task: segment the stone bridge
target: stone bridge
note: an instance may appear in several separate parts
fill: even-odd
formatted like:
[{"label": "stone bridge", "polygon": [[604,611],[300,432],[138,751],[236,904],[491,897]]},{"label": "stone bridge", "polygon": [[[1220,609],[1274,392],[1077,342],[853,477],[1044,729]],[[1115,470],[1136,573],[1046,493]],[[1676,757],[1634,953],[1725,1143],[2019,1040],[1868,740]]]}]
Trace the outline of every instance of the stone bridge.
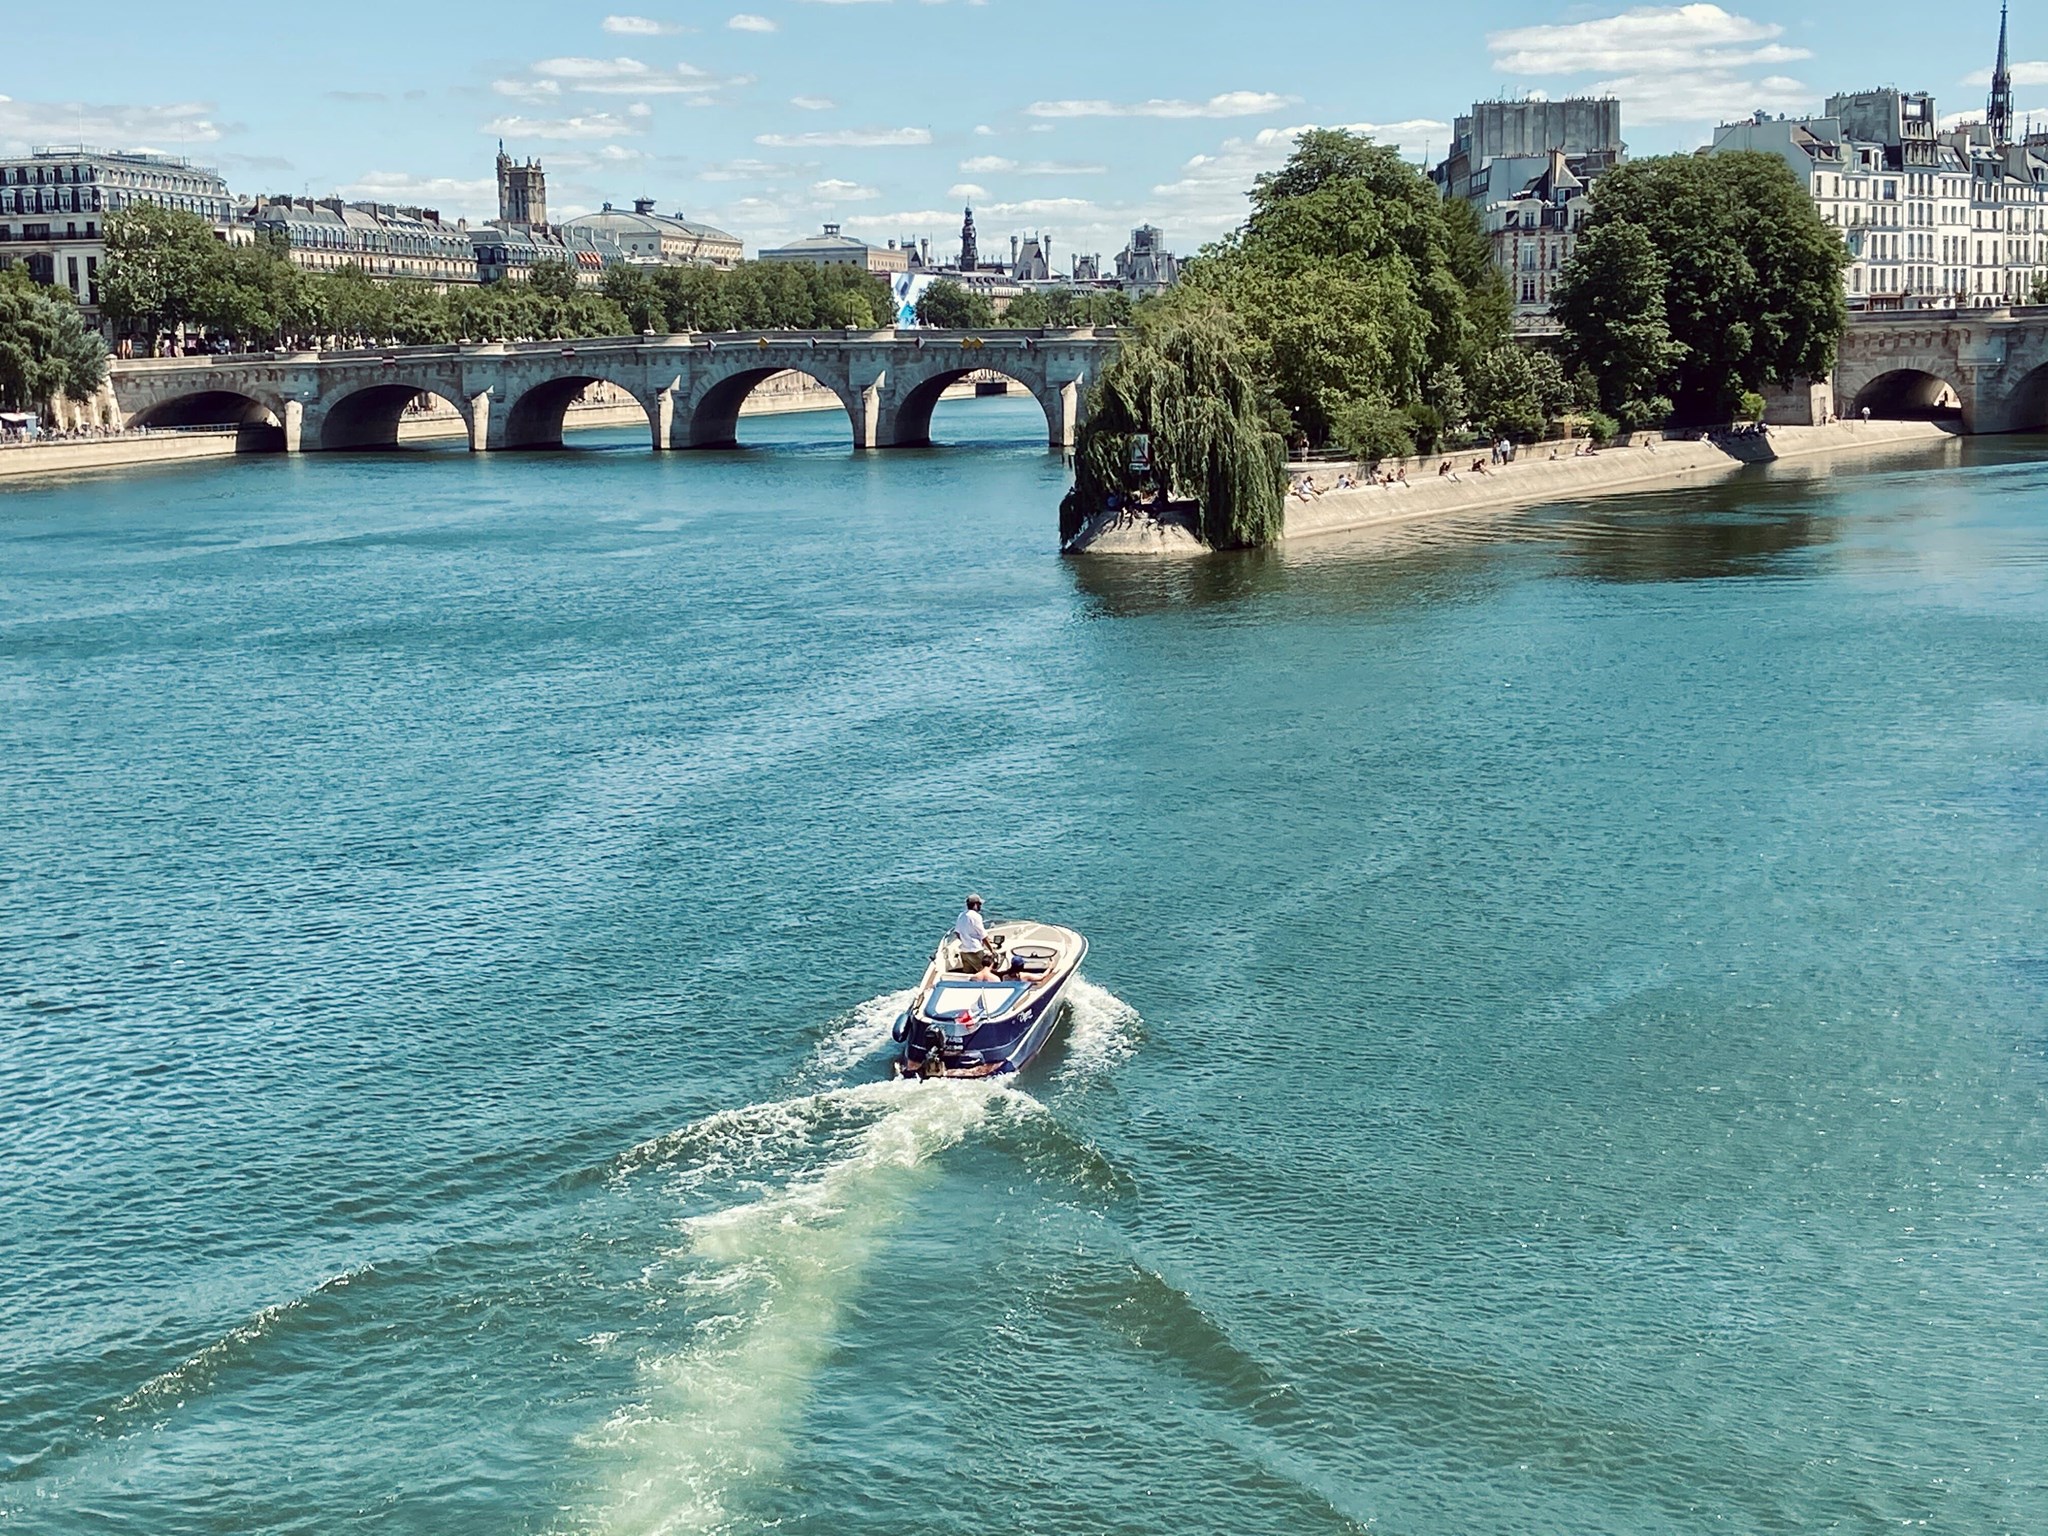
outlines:
[{"label": "stone bridge", "polygon": [[269,428],[287,452],[395,446],[407,405],[421,395],[440,397],[459,413],[475,451],[561,446],[567,408],[593,383],[608,383],[631,394],[645,412],[654,449],[735,447],[741,405],[758,384],[785,369],[808,375],[834,394],[848,413],[857,449],[928,444],[933,410],[946,388],[974,373],[992,371],[1025,386],[1044,410],[1050,447],[1072,448],[1092,384],[1116,352],[1114,329],[965,332],[921,331],[699,334],[535,343],[499,343],[119,361],[111,367],[114,398],[130,426],[229,424]]},{"label": "stone bridge", "polygon": [[1979,434],[2048,429],[2048,307],[2016,307],[2008,309],[1902,312],[1853,318],[1843,337],[1834,381],[1838,414],[1851,418],[1867,407],[1876,418],[1959,416],[1963,430]]}]

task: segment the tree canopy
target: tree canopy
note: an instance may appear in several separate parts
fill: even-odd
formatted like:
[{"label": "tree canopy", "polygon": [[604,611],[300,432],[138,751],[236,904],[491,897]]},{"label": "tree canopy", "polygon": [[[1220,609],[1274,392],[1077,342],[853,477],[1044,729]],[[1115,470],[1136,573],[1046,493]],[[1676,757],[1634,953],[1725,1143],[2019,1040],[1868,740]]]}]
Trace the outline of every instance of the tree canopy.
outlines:
[{"label": "tree canopy", "polygon": [[186,213],[143,207],[108,219],[108,260],[101,281],[103,310],[123,331],[149,336],[184,324],[241,345],[352,343],[432,344],[459,340],[559,339],[654,332],[875,327],[895,309],[886,282],[862,270],[754,262],[726,271],[694,267],[646,268],[622,264],[608,270],[598,291],[583,288],[570,268],[557,260],[538,263],[524,281],[446,287],[418,280],[375,281],[353,265],[317,275],[295,265],[282,241],[261,238],[253,245],[229,247],[216,239],[205,221]]},{"label": "tree canopy", "polygon": [[1740,154],[1654,157],[1619,167],[1600,180],[1590,221],[1562,278],[1554,309],[1565,329],[1567,365],[1587,368],[1599,383],[1603,408],[1636,424],[1653,419],[1662,403],[1682,422],[1727,421],[1744,394],[1827,374],[1847,316],[1840,278],[1849,258],[1837,231],[1828,226],[1789,168],[1774,155]]},{"label": "tree canopy", "polygon": [[1011,300],[998,322],[1006,328],[1027,329],[1114,326],[1129,323],[1133,310],[1132,300],[1120,291],[1061,289],[1026,292]]},{"label": "tree canopy", "polygon": [[918,324],[947,329],[991,328],[997,323],[993,305],[987,296],[951,281],[939,280],[928,285],[916,306]]},{"label": "tree canopy", "polygon": [[86,325],[68,291],[37,284],[17,267],[0,268],[0,410],[41,410],[60,394],[79,400],[91,396],[105,380],[107,362],[105,347],[97,331]]},{"label": "tree canopy", "polygon": [[1507,339],[1511,304],[1476,218],[1462,201],[1446,201],[1396,149],[1343,130],[1309,130],[1281,169],[1257,178],[1246,225],[1190,262],[1184,287],[1219,300],[1241,320],[1259,372],[1296,430],[1318,445],[1328,441],[1339,416],[1362,402],[1399,413],[1439,411],[1435,398],[1483,352]]},{"label": "tree canopy", "polygon": [[[1272,426],[1270,402],[1256,374],[1252,350],[1238,324],[1216,303],[1147,306],[1097,386],[1077,451],[1076,483],[1062,507],[1062,537],[1069,537],[1112,496],[1127,499],[1154,485],[1170,498],[1194,499],[1200,508],[1202,538],[1216,549],[1270,544],[1281,533],[1285,489],[1284,444]],[[1150,469],[1134,469],[1131,452],[1140,433],[1148,439]]]},{"label": "tree canopy", "polygon": [[1137,307],[1120,357],[1099,383],[1080,437],[1075,493],[1062,520],[1070,532],[1107,497],[1134,490],[1126,461],[1132,436],[1143,431],[1173,494],[1199,500],[1205,538],[1216,547],[1263,544],[1279,536],[1284,510],[1283,432],[1375,459],[1432,445],[1445,430],[1475,419],[1520,433],[1536,429],[1575,394],[1554,359],[1525,357],[1510,342],[1510,298],[1476,218],[1464,203],[1447,201],[1394,149],[1345,130],[1303,132],[1285,166],[1256,180],[1246,224],[1190,261],[1181,285]]}]

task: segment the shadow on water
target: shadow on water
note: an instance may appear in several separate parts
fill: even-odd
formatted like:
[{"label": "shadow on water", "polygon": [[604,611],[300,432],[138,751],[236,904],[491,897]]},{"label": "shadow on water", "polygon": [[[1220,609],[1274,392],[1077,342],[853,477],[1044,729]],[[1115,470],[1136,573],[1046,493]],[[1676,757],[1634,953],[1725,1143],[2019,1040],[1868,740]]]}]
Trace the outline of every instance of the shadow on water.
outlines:
[{"label": "shadow on water", "polygon": [[[1929,449],[1916,449],[1849,466],[1797,463],[1759,467],[1720,481],[1623,495],[1449,515],[1314,538],[1266,552],[1231,552],[1166,560],[1095,557],[1070,561],[1076,587],[1101,617],[1132,617],[1178,608],[1225,607],[1280,593],[1330,602],[1345,612],[1389,611],[1418,602],[1481,594],[1504,581],[1531,574],[1531,556],[1545,560],[1544,574],[1604,583],[1683,582],[1803,573],[1813,552],[1837,544],[1848,534],[1853,515],[1832,492],[1844,472],[1866,478],[1874,488],[1928,466]],[[2048,444],[2036,437],[1943,444],[1940,462],[1967,470],[2038,465]]]}]

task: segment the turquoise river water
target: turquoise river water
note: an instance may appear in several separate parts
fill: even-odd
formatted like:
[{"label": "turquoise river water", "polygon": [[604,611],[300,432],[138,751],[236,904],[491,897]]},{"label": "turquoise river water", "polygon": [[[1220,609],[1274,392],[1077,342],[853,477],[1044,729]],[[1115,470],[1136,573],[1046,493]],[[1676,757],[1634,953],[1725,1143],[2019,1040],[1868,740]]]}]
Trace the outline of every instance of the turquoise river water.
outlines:
[{"label": "turquoise river water", "polygon": [[[750,452],[654,457],[623,433],[559,455],[306,457],[23,486],[0,498],[0,1527],[26,1533],[516,1533],[1769,1532],[2041,1533],[2048,1519],[2048,478],[2039,443],[1976,443],[1921,459],[1473,519],[1269,555],[1117,568],[1053,557],[1059,466],[1029,401],[947,405],[938,450],[855,458],[825,418],[749,422]],[[997,912],[1071,923],[1094,943],[1068,1026],[1013,1089],[888,1084],[887,1025],[970,885]]]}]

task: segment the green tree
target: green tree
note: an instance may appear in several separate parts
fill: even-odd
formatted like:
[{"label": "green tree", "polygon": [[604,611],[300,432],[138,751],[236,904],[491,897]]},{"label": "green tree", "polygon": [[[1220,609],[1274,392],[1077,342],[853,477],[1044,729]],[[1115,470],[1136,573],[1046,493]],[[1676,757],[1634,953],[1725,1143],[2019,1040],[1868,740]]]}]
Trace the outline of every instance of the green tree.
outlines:
[{"label": "green tree", "polygon": [[1412,456],[1418,448],[1415,420],[1382,397],[1348,399],[1337,407],[1332,424],[1332,442],[1349,457],[1371,465],[1385,459]]},{"label": "green tree", "polygon": [[624,262],[609,267],[604,274],[601,292],[621,309],[633,334],[668,331],[669,321],[659,292],[647,268]]},{"label": "green tree", "polygon": [[1660,423],[1673,410],[1668,390],[1688,350],[1673,339],[1666,315],[1667,269],[1649,231],[1637,223],[1618,220],[1593,225],[1581,237],[1560,278],[1552,308],[1564,329],[1566,362],[1595,383],[1598,405],[1628,430]]},{"label": "green tree", "polygon": [[[1278,538],[1284,519],[1285,466],[1282,439],[1271,427],[1273,408],[1258,379],[1251,348],[1232,318],[1218,306],[1184,304],[1150,313],[1094,387],[1076,451],[1076,481],[1061,509],[1062,537],[1069,538],[1114,495],[1127,498],[1154,484],[1170,496],[1198,502],[1203,537],[1214,549],[1265,545]],[[1148,438],[1151,469],[1141,474],[1130,463],[1138,435]]]},{"label": "green tree", "polygon": [[[1738,154],[1658,157],[1622,166],[1601,179],[1587,234],[1581,239],[1555,308],[1566,327],[1569,354],[1600,372],[1600,339],[1645,323],[1637,351],[1655,338],[1640,291],[1652,268],[1641,245],[1615,246],[1593,238],[1612,228],[1640,230],[1661,271],[1663,321],[1676,348],[1653,384],[1629,391],[1637,403],[1668,396],[1680,421],[1728,420],[1742,394],[1827,374],[1847,318],[1841,276],[1849,258],[1838,232],[1824,222],[1810,196],[1781,160],[1768,154]],[[1606,273],[1628,279],[1629,296],[1603,292],[1591,274],[1597,262]],[[1602,403],[1617,411],[1603,377]]]},{"label": "green tree", "polygon": [[34,283],[21,268],[0,267],[0,410],[43,410],[60,394],[81,400],[91,396],[105,380],[107,365],[106,348],[98,332],[85,324],[68,292]]},{"label": "green tree", "polygon": [[343,347],[367,346],[389,340],[392,330],[392,317],[389,296],[383,285],[374,282],[358,267],[350,264],[325,275],[319,279],[321,309],[332,337]]},{"label": "green tree", "polygon": [[855,289],[843,288],[824,294],[819,303],[820,323],[829,328],[874,329],[878,323],[869,303],[868,296]]},{"label": "green tree", "polygon": [[1542,437],[1550,422],[1570,411],[1578,403],[1576,393],[1556,355],[1509,342],[1490,349],[1474,359],[1469,378],[1471,405],[1469,419],[1492,437],[1504,436],[1521,443]]},{"label": "green tree", "polygon": [[987,296],[970,290],[955,282],[940,280],[929,285],[919,300],[916,312],[919,325],[945,329],[968,329],[989,328],[995,325],[994,307]]},{"label": "green tree", "polygon": [[1511,306],[1471,210],[1444,199],[1395,149],[1338,129],[1302,133],[1286,165],[1254,183],[1251,216],[1242,228],[1192,261],[1183,287],[1214,298],[1240,318],[1258,370],[1298,431],[1317,443],[1330,441],[1337,416],[1349,405],[1444,413],[1431,383],[1461,376],[1476,355],[1505,339]]},{"label": "green tree", "polygon": [[1000,318],[1000,324],[1007,328],[1032,329],[1120,325],[1130,323],[1133,305],[1127,295],[1113,291],[1081,291],[1070,288],[1027,292],[1012,300]]},{"label": "green tree", "polygon": [[527,285],[533,293],[565,301],[574,298],[579,291],[577,275],[566,263],[544,260],[535,263],[528,274]]},{"label": "green tree", "polygon": [[208,293],[225,251],[206,221],[191,213],[143,204],[109,216],[105,225],[106,258],[101,273],[101,312],[125,332],[148,336],[199,320],[203,308],[218,298]]}]

